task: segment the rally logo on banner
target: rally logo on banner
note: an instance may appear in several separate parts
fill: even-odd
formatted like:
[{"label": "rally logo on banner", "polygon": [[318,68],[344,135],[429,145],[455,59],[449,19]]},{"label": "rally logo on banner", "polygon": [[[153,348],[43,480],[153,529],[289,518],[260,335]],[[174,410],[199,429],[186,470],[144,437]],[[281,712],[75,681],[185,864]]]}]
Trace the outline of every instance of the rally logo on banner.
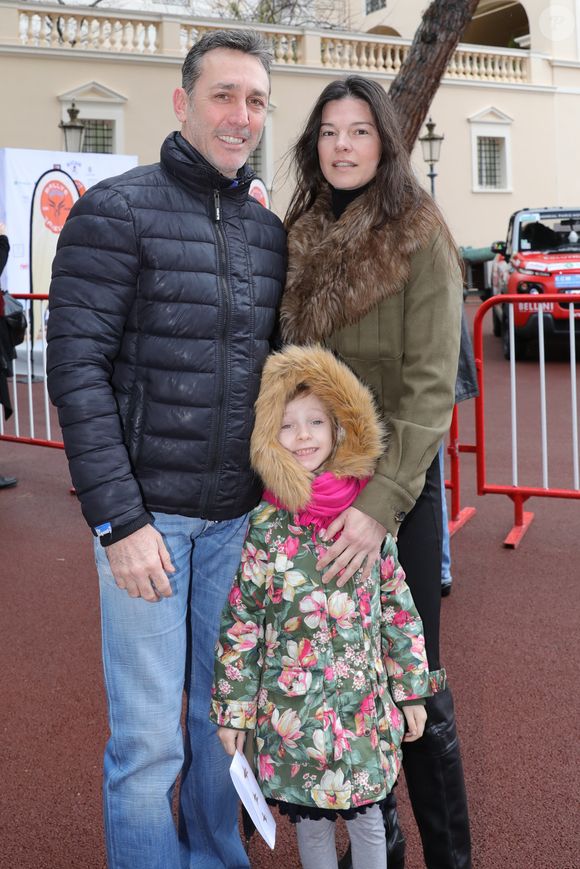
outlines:
[{"label": "rally logo on banner", "polygon": [[51,276],[52,261],[55,255],[58,238],[73,205],[80,196],[74,180],[68,173],[59,168],[53,168],[43,173],[36,182],[31,203],[30,226],[30,293],[47,294]]},{"label": "rally logo on banner", "polygon": [[[49,290],[52,266],[60,233],[73,206],[80,196],[74,180],[69,174],[57,167],[43,173],[36,182],[32,196],[30,218],[30,294],[47,294]],[[31,332],[35,340],[41,337],[41,303],[34,300],[30,307],[29,315]]]},{"label": "rally logo on banner", "polygon": [[71,209],[73,204],[73,198],[69,187],[61,181],[53,178],[43,185],[40,194],[40,207],[46,228],[56,234],[60,233]]}]

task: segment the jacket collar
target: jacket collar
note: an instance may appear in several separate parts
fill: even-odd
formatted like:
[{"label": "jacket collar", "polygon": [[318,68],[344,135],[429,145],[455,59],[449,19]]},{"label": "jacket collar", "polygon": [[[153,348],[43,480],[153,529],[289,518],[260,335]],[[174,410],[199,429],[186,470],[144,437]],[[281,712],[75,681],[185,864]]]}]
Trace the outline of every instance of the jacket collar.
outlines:
[{"label": "jacket collar", "polygon": [[412,255],[426,247],[437,228],[429,212],[421,207],[412,215],[399,221],[392,221],[380,229],[373,228],[369,198],[373,194],[369,189],[348,205],[338,220],[333,216],[330,190],[323,189],[310,209],[299,218],[289,231],[288,240],[289,263],[286,286],[281,307],[281,326],[284,340],[303,343],[323,341],[340,329],[358,322],[386,298],[401,293],[410,277]]},{"label": "jacket collar", "polygon": [[247,197],[251,180],[255,174],[247,164],[240,169],[234,183],[232,179],[224,176],[197,151],[179,132],[175,131],[166,138],[161,149],[161,163],[164,169],[176,179],[179,183],[195,192],[205,192],[216,189],[226,193],[230,198],[243,200]]}]

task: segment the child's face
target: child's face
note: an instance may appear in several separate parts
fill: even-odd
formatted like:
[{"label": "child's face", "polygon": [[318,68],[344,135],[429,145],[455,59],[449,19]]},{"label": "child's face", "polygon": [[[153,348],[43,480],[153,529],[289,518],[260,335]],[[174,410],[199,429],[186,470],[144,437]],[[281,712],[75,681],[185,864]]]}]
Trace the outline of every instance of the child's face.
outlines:
[{"label": "child's face", "polygon": [[322,402],[315,395],[310,394],[291,400],[286,406],[282,424],[278,438],[281,445],[291,452],[298,462],[309,471],[315,471],[326,461],[333,451],[334,443],[332,421]]}]

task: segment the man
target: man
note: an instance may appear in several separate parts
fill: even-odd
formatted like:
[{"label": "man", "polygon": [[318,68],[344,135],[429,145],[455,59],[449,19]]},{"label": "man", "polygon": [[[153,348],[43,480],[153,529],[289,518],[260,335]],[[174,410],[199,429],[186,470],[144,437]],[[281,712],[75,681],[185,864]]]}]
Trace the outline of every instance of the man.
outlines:
[{"label": "man", "polygon": [[[62,232],[53,268],[48,336],[48,381],[52,401],[57,405],[73,481],[86,519],[97,538],[95,548],[100,581],[104,664],[111,734],[105,753],[104,808],[109,866],[114,869],[247,868],[248,861],[237,832],[237,801],[228,774],[229,761],[208,718],[215,643],[220,614],[239,561],[248,510],[257,503],[260,488],[249,466],[249,441],[262,364],[268,352],[285,271],[285,236],[280,220],[247,196],[252,173],[244,165],[262,136],[269,98],[269,56],[257,34],[247,31],[207,33],[188,53],[173,101],[182,132],[171,134],[163,144],[160,164],[142,167],[96,185],[77,202]],[[180,771],[179,834],[172,820],[172,793]],[[187,693],[185,749],[180,724],[183,685]]]}]

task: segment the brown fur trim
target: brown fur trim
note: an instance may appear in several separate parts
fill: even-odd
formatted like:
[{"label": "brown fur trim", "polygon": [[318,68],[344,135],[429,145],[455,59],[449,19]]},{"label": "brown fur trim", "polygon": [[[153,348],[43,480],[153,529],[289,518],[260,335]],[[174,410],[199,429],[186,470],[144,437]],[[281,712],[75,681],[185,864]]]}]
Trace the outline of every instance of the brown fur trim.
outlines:
[{"label": "brown fur trim", "polygon": [[329,190],[323,190],[311,208],[291,228],[288,239],[289,266],[286,286],[281,307],[281,324],[284,341],[305,343],[322,341],[339,329],[358,322],[384,299],[402,291],[410,276],[410,262],[412,255],[428,244],[436,229],[435,217],[422,207],[412,217],[387,224],[379,230],[372,228],[367,194],[363,194],[347,207],[339,220],[335,221],[332,213]]},{"label": "brown fur trim", "polygon": [[304,508],[310,500],[312,474],[302,467],[289,452],[280,445],[278,437],[287,401],[301,383],[307,383],[315,395],[330,409],[345,433],[325,469],[331,471],[338,477],[354,477],[360,480],[372,474],[377,460],[384,451],[384,432],[371,392],[344,363],[340,362],[330,351],[318,346],[288,346],[284,350],[269,357],[263,371],[260,393],[255,406],[256,418],[251,443],[251,462],[268,489],[274,493],[285,506],[294,511]]}]

